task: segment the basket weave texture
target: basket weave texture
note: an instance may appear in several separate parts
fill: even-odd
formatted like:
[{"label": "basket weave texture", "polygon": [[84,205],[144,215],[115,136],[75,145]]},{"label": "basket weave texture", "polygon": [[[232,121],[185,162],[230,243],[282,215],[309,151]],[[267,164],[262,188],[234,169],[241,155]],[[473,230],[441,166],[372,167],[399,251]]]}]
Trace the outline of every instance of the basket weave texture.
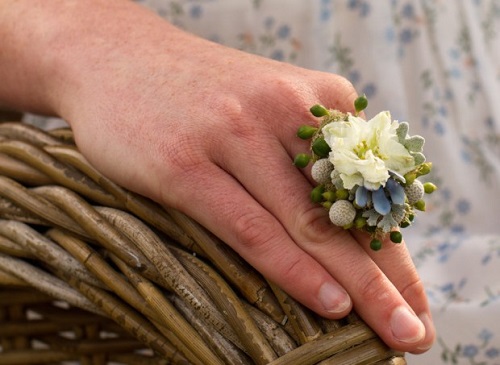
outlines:
[{"label": "basket weave texture", "polygon": [[261,364],[286,365],[331,364],[406,364],[403,354],[391,350],[353,313],[338,322],[321,318],[302,306],[260,275],[227,246],[194,221],[176,210],[161,207],[150,200],[121,188],[103,176],[90,165],[75,147],[71,130],[61,129],[46,132],[20,122],[0,123],[0,364]]}]

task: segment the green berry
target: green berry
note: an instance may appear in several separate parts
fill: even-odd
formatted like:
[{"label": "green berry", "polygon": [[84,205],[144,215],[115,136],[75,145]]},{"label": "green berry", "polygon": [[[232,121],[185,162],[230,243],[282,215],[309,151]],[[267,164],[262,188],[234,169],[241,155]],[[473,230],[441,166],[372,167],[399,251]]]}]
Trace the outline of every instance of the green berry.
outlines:
[{"label": "green berry", "polygon": [[430,173],[432,169],[432,164],[431,162],[428,162],[421,164],[417,172],[418,176],[420,176],[425,175]]},{"label": "green berry", "polygon": [[414,182],[417,177],[416,173],[412,172],[410,172],[404,175],[406,185],[410,185]]},{"label": "green berry", "polygon": [[415,209],[422,211],[425,211],[426,209],[425,202],[424,200],[421,200],[417,201],[414,205]]},{"label": "green berry", "polygon": [[297,131],[297,136],[302,139],[306,140],[312,138],[315,133],[317,132],[318,128],[312,126],[306,125],[301,125]]},{"label": "green berry", "polygon": [[324,138],[318,138],[313,142],[312,147],[312,149],[314,153],[318,156],[322,158],[327,157],[331,150],[330,146],[328,144],[325,140]]},{"label": "green berry", "polygon": [[297,154],[294,160],[294,165],[300,168],[303,168],[307,166],[311,158],[311,156],[307,154],[303,153],[299,153],[301,154]]},{"label": "green berry", "polygon": [[363,96],[359,96],[354,102],[354,105],[356,113],[358,113],[365,109],[368,105],[368,101],[365,95],[361,95]]},{"label": "green berry", "polygon": [[363,217],[359,217],[355,219],[354,223],[354,227],[358,229],[360,229],[364,227],[366,225],[367,219]]},{"label": "green berry", "polygon": [[352,222],[348,224],[343,226],[342,228],[346,230],[348,230],[352,228],[353,228],[354,224],[353,222]]},{"label": "green berry", "polygon": [[331,201],[325,201],[320,204],[327,210],[331,210],[330,209],[333,204]]},{"label": "green berry", "polygon": [[315,104],[310,108],[310,112],[316,117],[321,117],[326,116],[330,114],[329,110],[323,106],[319,104]]},{"label": "green berry", "polygon": [[336,195],[337,199],[342,200],[344,200],[348,198],[349,196],[349,191],[346,189],[339,189],[336,191]]},{"label": "green berry", "polygon": [[372,241],[370,243],[370,248],[374,251],[379,251],[382,247],[382,242],[380,240],[376,239],[372,239]]},{"label": "green berry", "polygon": [[400,225],[401,228],[406,228],[410,226],[410,222],[405,220],[406,221],[401,222]]},{"label": "green berry", "polygon": [[319,185],[312,189],[310,196],[313,203],[319,203],[323,201],[323,197],[322,195],[324,192],[324,187],[323,185]]},{"label": "green berry", "polygon": [[392,242],[397,243],[401,243],[402,241],[402,234],[398,231],[392,231],[390,234],[390,238]]},{"label": "green berry", "polygon": [[322,195],[325,200],[331,202],[335,201],[336,195],[336,193],[330,190],[325,192]]},{"label": "green berry", "polygon": [[430,182],[427,182],[423,184],[424,190],[426,194],[430,194],[437,190],[437,186]]}]

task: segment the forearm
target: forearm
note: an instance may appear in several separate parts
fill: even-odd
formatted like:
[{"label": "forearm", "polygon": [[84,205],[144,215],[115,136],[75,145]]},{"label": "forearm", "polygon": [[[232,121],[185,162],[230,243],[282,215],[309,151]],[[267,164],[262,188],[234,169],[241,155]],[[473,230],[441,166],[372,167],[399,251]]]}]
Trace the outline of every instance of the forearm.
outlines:
[{"label": "forearm", "polygon": [[[0,105],[22,110],[59,115],[64,114],[78,98],[98,87],[98,82],[114,82],[111,74],[103,80],[102,75],[113,70],[120,72],[120,61],[138,59],[137,72],[146,66],[139,63],[140,58],[143,62],[145,52],[158,52],[157,56],[148,58],[152,60],[177,48],[182,42],[177,38],[190,37],[142,7],[125,0],[92,0],[86,1],[50,0],[2,0],[0,7],[0,99]],[[130,86],[116,84],[115,89]]]}]

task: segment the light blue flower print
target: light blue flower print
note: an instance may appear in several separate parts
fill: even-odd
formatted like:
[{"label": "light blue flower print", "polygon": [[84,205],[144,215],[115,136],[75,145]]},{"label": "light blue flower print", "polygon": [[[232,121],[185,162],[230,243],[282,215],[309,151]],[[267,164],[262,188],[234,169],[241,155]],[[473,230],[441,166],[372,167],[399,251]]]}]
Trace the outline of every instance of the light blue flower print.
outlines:
[{"label": "light blue flower print", "polygon": [[344,44],[343,42],[341,33],[335,33],[334,40],[332,45],[328,47],[328,51],[331,56],[326,65],[329,67],[335,66],[335,71],[341,75],[348,76],[351,72],[355,73],[359,81],[359,71],[351,71],[355,61],[352,55],[352,51],[351,47]]},{"label": "light blue flower print", "polygon": [[474,139],[464,135],[461,140],[462,144],[462,149],[461,154],[464,161],[468,163],[473,169],[477,170],[481,177],[480,181],[486,185],[490,185],[493,184],[495,175],[494,158],[491,154],[491,150],[488,145],[484,143],[483,139],[479,138],[474,138]]},{"label": "light blue flower print", "polygon": [[369,2],[364,0],[348,0],[347,3],[348,4],[348,8],[354,11],[358,12],[359,16],[362,17],[366,17],[370,14],[371,6]]},{"label": "light blue flower print", "polygon": [[400,43],[405,44],[407,44],[411,42],[418,34],[418,32],[417,31],[410,28],[403,28],[399,33],[399,39]]},{"label": "light blue flower print", "polygon": [[414,19],[415,17],[415,9],[413,4],[412,3],[408,3],[404,5],[403,5],[401,13],[402,17],[410,19]]},{"label": "light blue flower print", "polygon": [[285,39],[289,38],[291,31],[290,27],[286,24],[279,27],[276,33],[278,38],[281,39]]},{"label": "light blue flower print", "polygon": [[468,200],[464,199],[460,199],[457,203],[456,205],[457,207],[457,211],[461,214],[467,214],[470,210],[470,203]]},{"label": "light blue flower print", "polygon": [[497,290],[497,292],[495,292],[489,287],[485,287],[484,289],[486,297],[480,304],[481,307],[485,307],[495,302],[500,302],[500,290]]},{"label": "light blue flower print", "polygon": [[451,255],[460,247],[461,243],[460,241],[454,242],[446,241],[437,246],[437,248],[436,253],[438,262],[444,263],[444,262],[448,261]]},{"label": "light blue flower print", "polygon": [[500,357],[500,350],[497,348],[492,347],[492,348],[487,349],[485,352],[486,357],[490,359],[495,359]]},{"label": "light blue flower print", "polygon": [[444,122],[447,118],[449,113],[449,103],[453,98],[452,93],[448,90],[442,90],[434,80],[437,78],[433,71],[425,68],[420,75],[420,81],[422,88],[422,97],[423,101],[421,106],[422,114],[421,124],[428,129],[430,126],[432,132],[439,136],[446,136],[446,123]]},{"label": "light blue flower print", "polygon": [[271,52],[270,57],[271,58],[275,60],[282,61],[286,58],[285,57],[283,50],[279,49],[276,49]]},{"label": "light blue flower print", "polygon": [[[428,178],[440,188],[428,198],[428,213],[433,216],[424,222],[423,227],[418,226],[419,232],[423,237],[432,238],[437,234],[445,232],[450,235],[448,239],[458,241],[467,234],[467,223],[470,219],[472,202],[469,197],[457,195],[457,191],[453,187],[454,182],[443,179],[440,167],[436,165]],[[415,224],[420,224],[420,217],[416,218]],[[426,219],[426,217],[421,218]]]},{"label": "light blue flower print", "polygon": [[321,23],[325,23],[329,21],[331,19],[333,12],[333,4],[331,0],[321,0],[319,12],[319,18],[321,22]]},{"label": "light blue flower print", "polygon": [[265,29],[267,30],[271,30],[274,26],[276,22],[275,18],[273,16],[270,16],[266,17],[263,23]]},{"label": "light blue flower print", "polygon": [[473,358],[474,357],[478,354],[479,350],[478,350],[477,346],[473,345],[466,345],[465,347],[464,345],[462,352],[462,356],[469,358]]},{"label": "light blue flower print", "polygon": [[280,23],[275,17],[270,15],[264,18],[263,23],[263,27],[257,32],[248,32],[240,33],[238,37],[240,44],[238,48],[248,52],[257,54],[280,61],[293,62],[297,56],[302,47],[300,42],[293,34],[293,30],[288,24]]},{"label": "light blue flower print", "polygon": [[[463,232],[465,227],[457,225],[455,230],[452,228],[448,230],[437,229],[429,235],[425,243],[413,251],[412,258],[416,267],[418,268],[431,262],[435,262],[440,265],[449,261],[452,257],[455,254],[459,251],[463,244],[463,237],[467,236]],[[439,287],[441,292],[448,286]],[[450,282],[446,285],[452,285]]]},{"label": "light blue flower print", "polygon": [[[420,9],[416,9],[414,2],[404,2],[396,1],[391,4],[392,16],[392,20],[391,27],[386,30],[386,38],[390,43],[394,42],[396,47],[395,48],[396,53],[399,58],[404,59],[407,53],[407,50],[421,34],[424,27],[428,28],[432,19],[427,17],[422,14]],[[426,18],[425,22],[421,21]]]},{"label": "light blue flower print", "polygon": [[427,288],[427,292],[429,300],[433,306],[439,312],[445,312],[450,305],[455,304],[461,304],[469,302],[469,300],[466,295],[462,294],[466,287],[467,282],[467,278],[463,277],[454,282],[454,281],[446,282],[442,284],[436,284],[424,283]]},{"label": "light blue flower print", "polygon": [[478,343],[473,342],[463,343],[459,342],[454,345],[448,345],[440,335],[438,338],[437,345],[441,347],[441,358],[443,362],[458,365],[499,365],[498,360],[500,356],[500,352],[498,348],[490,345],[494,338],[493,333],[487,329],[483,329],[477,337]]},{"label": "light blue flower print", "polygon": [[199,5],[194,5],[190,8],[189,13],[191,17],[196,19],[201,18],[201,17],[203,13],[203,8]]},{"label": "light blue flower print", "polygon": [[156,13],[170,22],[181,28],[186,28],[187,20],[196,21],[204,17],[205,11],[205,7],[207,4],[216,2],[218,0],[186,0],[166,1],[144,0],[134,0],[137,2],[154,9]]},{"label": "light blue flower print", "polygon": [[352,48],[349,46],[343,43],[340,33],[337,33],[334,38],[334,42],[328,49],[328,51],[331,56],[328,62],[328,67],[332,68],[337,73],[347,78],[359,92],[361,94],[365,94],[368,99],[374,98],[377,92],[377,88],[375,82],[364,82],[360,70],[355,68],[355,61],[352,55]]},{"label": "light blue flower print", "polygon": [[489,150],[491,151],[493,156],[497,156],[500,160],[500,131],[496,131],[496,125],[495,121],[491,116],[487,116],[484,121],[484,124],[486,128],[486,133],[485,140]]},{"label": "light blue flower print", "polygon": [[436,120],[434,123],[434,132],[439,135],[443,135],[446,133],[446,129],[445,124],[440,121],[441,120]]},{"label": "light blue flower print", "polygon": [[372,98],[375,96],[377,89],[375,84],[373,83],[367,83],[361,90],[361,94],[365,94],[368,99]]},{"label": "light blue flower print", "polygon": [[500,267],[500,238],[492,237],[491,237],[486,241],[487,249],[485,255],[483,256],[481,260],[481,264],[484,266],[489,265],[499,265]]}]

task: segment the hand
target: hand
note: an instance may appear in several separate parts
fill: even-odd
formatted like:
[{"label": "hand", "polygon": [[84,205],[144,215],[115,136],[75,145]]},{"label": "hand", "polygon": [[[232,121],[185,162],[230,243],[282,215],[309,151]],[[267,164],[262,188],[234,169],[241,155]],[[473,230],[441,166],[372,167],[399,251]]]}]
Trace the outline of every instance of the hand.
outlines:
[{"label": "hand", "polygon": [[[429,348],[435,336],[424,289],[405,246],[389,244],[380,252],[370,251],[368,238],[359,233],[353,234],[331,225],[324,210],[308,201],[312,183],[305,174],[292,165],[294,154],[307,150],[308,144],[295,137],[298,125],[315,122],[308,111],[310,105],[319,104],[351,112],[356,93],[351,84],[339,76],[312,71],[250,55],[200,39],[180,31],[137,5],[120,1],[93,1],[93,7],[74,5],[63,6],[59,26],[65,33],[53,30],[59,45],[47,62],[52,68],[47,105],[71,123],[80,151],[103,173],[121,185],[188,214],[221,238],[264,275],[318,314],[331,318],[342,318],[354,307],[363,319],[392,347],[403,351],[422,352]],[[78,17],[76,24],[71,14],[92,11],[91,15]]]}]

